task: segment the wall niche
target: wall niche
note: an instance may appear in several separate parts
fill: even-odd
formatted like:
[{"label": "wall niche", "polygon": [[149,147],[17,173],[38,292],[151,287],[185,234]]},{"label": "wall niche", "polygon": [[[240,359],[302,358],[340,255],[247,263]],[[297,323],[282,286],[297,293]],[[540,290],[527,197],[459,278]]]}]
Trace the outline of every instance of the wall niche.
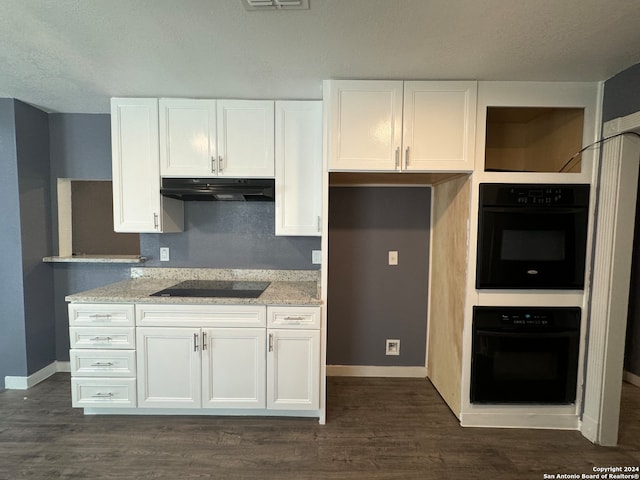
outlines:
[{"label": "wall niche", "polygon": [[140,256],[140,246],[139,233],[117,233],[113,231],[113,205],[112,182],[108,180],[76,180],[63,178],[57,181],[59,241],[59,257],[49,257],[49,261],[108,261],[137,262],[144,261]]},{"label": "wall niche", "polygon": [[485,162],[485,171],[534,172],[581,173],[581,155],[577,154],[582,149],[584,118],[584,108],[533,107],[487,107]]}]

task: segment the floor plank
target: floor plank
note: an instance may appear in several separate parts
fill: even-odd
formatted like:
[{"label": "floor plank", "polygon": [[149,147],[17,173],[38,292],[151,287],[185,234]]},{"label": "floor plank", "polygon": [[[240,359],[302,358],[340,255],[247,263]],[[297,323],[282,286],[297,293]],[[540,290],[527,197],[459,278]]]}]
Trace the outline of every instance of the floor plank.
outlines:
[{"label": "floor plank", "polygon": [[330,479],[370,480],[375,479],[462,479],[523,480],[544,478],[544,474],[591,474],[594,466],[640,466],[640,389],[624,384],[619,446],[614,448],[597,447],[576,432],[569,431],[462,428],[429,382],[421,379],[394,379],[333,377],[328,380],[328,425],[320,426],[315,419],[235,417],[165,416],[84,416],[82,410],[71,408],[69,374],[57,374],[29,391],[0,391],[0,479],[12,480],[25,479],[277,479],[281,480]]}]

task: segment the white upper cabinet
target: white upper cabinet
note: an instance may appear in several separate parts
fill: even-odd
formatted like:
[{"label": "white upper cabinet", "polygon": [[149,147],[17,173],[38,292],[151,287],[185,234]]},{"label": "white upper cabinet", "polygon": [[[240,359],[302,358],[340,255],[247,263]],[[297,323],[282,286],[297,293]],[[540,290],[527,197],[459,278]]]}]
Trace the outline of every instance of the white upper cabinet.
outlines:
[{"label": "white upper cabinet", "polygon": [[175,232],[183,230],[183,210],[182,201],[161,197],[160,192],[159,144],[158,125],[158,100],[151,98],[111,98],[112,173],[113,187],[114,231],[120,232],[156,233],[163,232]]},{"label": "white upper cabinet", "polygon": [[329,171],[469,171],[473,171],[477,86],[477,82],[447,81],[440,82],[422,81],[325,81],[325,90],[328,114],[329,154]]},{"label": "white upper cabinet", "polygon": [[235,177],[274,177],[274,101],[236,100],[213,100],[160,98],[160,134],[161,176],[188,177],[192,176],[201,177],[222,176]]},{"label": "white upper cabinet", "polygon": [[329,170],[392,171],[398,169],[402,135],[402,113],[403,81],[326,81],[325,86],[325,102],[328,98],[330,148],[329,149]]},{"label": "white upper cabinet", "polygon": [[218,174],[230,177],[274,177],[274,101],[242,100],[218,100],[217,107]]},{"label": "white upper cabinet", "polygon": [[477,92],[477,83],[472,81],[445,81],[441,82],[421,81],[404,82],[403,137],[402,170],[413,171],[440,171],[444,170],[459,171],[473,171],[475,154],[475,131]]},{"label": "white upper cabinet", "polygon": [[162,175],[167,176],[174,175],[178,176],[185,175],[197,177],[215,175],[217,154],[216,149],[216,100],[164,99],[160,99],[160,154]]},{"label": "white upper cabinet", "polygon": [[322,205],[322,101],[277,101],[275,107],[276,111],[275,132],[275,174],[276,196],[275,201],[276,235],[320,236],[320,220]]}]

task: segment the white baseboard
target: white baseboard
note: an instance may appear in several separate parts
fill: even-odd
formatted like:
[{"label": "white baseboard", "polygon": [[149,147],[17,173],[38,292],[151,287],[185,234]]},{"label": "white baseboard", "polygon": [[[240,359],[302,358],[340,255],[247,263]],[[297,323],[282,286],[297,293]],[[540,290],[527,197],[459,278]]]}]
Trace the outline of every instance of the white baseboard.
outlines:
[{"label": "white baseboard", "polygon": [[535,414],[523,415],[520,413],[507,414],[485,413],[463,413],[461,416],[461,426],[466,427],[507,428],[553,429],[558,430],[578,430],[580,427],[578,414],[566,414],[562,415],[554,414]]},{"label": "white baseboard", "polygon": [[426,367],[412,366],[362,366],[340,365],[326,365],[326,376],[342,376],[365,377],[386,377],[409,378],[425,378],[427,375]]},{"label": "white baseboard", "polygon": [[26,390],[45,380],[57,372],[70,372],[70,361],[63,362],[55,361],[31,375],[27,376],[5,376],[5,388],[15,390]]},{"label": "white baseboard", "polygon": [[634,374],[630,372],[625,370],[623,373],[623,380],[628,383],[629,383],[638,387],[640,387],[640,376]]}]

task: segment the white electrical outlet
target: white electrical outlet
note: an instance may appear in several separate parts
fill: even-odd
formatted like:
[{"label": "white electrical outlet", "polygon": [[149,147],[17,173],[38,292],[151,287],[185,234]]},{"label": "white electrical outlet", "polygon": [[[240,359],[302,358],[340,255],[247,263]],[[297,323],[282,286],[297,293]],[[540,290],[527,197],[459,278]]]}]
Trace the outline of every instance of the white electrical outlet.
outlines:
[{"label": "white electrical outlet", "polygon": [[392,355],[399,356],[400,354],[400,340],[398,339],[387,339],[386,342],[386,355]]},{"label": "white electrical outlet", "polygon": [[398,251],[389,251],[388,254],[388,264],[391,265],[398,265]]},{"label": "white electrical outlet", "polygon": [[169,261],[170,259],[170,252],[169,247],[161,247],[160,250],[160,261]]},{"label": "white electrical outlet", "polygon": [[322,262],[322,255],[321,250],[312,250],[312,264],[321,264]]}]

